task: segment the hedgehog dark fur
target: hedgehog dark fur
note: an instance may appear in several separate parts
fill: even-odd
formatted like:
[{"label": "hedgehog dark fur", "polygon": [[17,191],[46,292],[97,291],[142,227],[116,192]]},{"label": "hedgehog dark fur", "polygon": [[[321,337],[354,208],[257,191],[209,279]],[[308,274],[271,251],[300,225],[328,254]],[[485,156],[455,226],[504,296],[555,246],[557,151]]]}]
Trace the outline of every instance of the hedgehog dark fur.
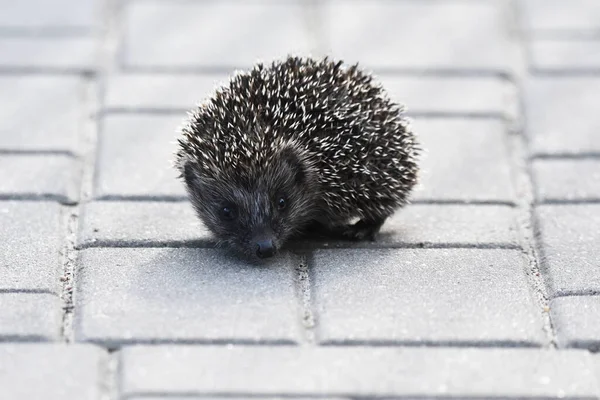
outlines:
[{"label": "hedgehog dark fur", "polygon": [[331,233],[351,239],[373,239],[388,216],[404,205],[417,179],[417,144],[400,107],[389,99],[382,88],[356,66],[347,66],[338,61],[291,57],[268,65],[257,64],[251,71],[234,76],[226,87],[218,89],[215,95],[192,112],[182,129],[176,163],[198,215],[220,243],[226,243],[252,257],[266,258],[273,255],[287,240],[311,227],[319,226]]}]

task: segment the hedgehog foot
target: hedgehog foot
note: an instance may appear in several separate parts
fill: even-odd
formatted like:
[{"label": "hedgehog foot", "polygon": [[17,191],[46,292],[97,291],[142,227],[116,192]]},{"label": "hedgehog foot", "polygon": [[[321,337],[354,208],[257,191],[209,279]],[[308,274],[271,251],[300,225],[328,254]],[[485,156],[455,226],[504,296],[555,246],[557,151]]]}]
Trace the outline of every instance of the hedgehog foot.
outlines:
[{"label": "hedgehog foot", "polygon": [[342,232],[342,237],[349,240],[358,241],[364,240],[375,241],[378,233],[386,218],[381,218],[381,219],[370,221],[364,220],[360,220],[354,224],[346,227],[344,229]]}]

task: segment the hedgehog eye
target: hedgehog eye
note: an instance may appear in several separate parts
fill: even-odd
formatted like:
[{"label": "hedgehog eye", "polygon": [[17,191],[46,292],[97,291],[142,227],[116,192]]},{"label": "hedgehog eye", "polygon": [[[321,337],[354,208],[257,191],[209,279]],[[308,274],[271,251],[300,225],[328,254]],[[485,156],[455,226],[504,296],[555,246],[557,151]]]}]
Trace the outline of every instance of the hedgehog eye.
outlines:
[{"label": "hedgehog eye", "polygon": [[277,206],[279,210],[282,210],[286,208],[287,204],[287,200],[283,197],[279,197],[277,201]]},{"label": "hedgehog eye", "polygon": [[227,205],[222,207],[221,212],[222,217],[227,220],[233,220],[235,217],[235,207],[234,207],[230,205]]}]

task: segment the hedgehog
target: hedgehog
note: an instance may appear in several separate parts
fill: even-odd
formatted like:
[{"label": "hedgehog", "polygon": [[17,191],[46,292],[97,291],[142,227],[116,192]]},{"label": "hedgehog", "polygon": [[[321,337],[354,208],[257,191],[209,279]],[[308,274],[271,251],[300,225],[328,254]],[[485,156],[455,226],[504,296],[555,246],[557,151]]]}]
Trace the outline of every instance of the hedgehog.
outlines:
[{"label": "hedgehog", "polygon": [[408,198],[417,181],[419,145],[401,106],[393,102],[378,82],[357,64],[349,65],[339,60],[289,56],[282,60],[256,64],[249,71],[236,73],[210,97],[190,112],[180,129],[175,164],[196,213],[220,244],[228,246],[255,260],[274,256],[288,240],[314,232],[347,240],[374,240],[385,220],[408,202]]}]

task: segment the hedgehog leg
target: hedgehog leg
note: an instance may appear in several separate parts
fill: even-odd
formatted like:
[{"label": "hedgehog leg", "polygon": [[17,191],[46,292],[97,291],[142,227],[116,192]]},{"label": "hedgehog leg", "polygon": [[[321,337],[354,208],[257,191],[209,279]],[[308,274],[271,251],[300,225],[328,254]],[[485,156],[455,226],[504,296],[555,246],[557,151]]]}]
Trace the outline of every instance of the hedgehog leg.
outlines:
[{"label": "hedgehog leg", "polygon": [[347,239],[354,240],[366,240],[375,241],[377,234],[384,223],[387,217],[382,217],[372,220],[366,220],[362,219],[352,225],[345,227],[342,233],[342,236]]}]

